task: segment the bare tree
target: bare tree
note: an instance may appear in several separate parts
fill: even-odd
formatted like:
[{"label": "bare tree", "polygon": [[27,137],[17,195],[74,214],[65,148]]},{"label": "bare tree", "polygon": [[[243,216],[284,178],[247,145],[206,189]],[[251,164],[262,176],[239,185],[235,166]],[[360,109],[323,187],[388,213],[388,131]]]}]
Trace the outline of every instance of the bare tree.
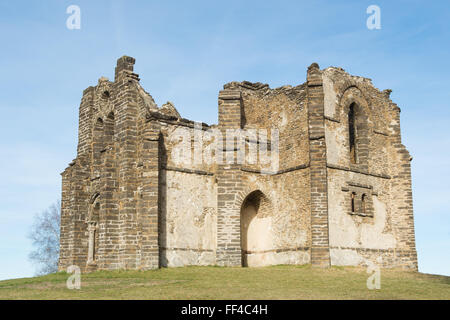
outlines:
[{"label": "bare tree", "polygon": [[60,211],[61,205],[58,199],[56,203],[52,204],[49,208],[40,213],[35,215],[33,224],[29,233],[28,238],[31,239],[34,249],[29,255],[30,261],[36,266],[37,270],[36,275],[42,275],[52,273],[57,271],[59,252],[60,228]]}]

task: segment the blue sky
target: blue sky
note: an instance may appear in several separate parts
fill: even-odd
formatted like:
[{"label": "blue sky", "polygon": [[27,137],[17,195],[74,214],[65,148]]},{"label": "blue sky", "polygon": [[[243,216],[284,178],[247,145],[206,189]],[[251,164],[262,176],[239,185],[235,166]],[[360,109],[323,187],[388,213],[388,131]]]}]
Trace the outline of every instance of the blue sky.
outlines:
[{"label": "blue sky", "polygon": [[[306,67],[317,61],[321,67],[338,66],[353,74],[371,78],[378,89],[393,88],[392,98],[401,108],[403,142],[413,155],[412,167],[416,236],[420,271],[450,275],[450,135],[449,131],[450,71],[450,3],[446,1],[231,1],[58,1],[8,1],[0,0],[0,112],[0,191],[2,203],[0,207],[0,279],[33,276],[34,270],[26,258],[32,246],[26,237],[34,214],[48,208],[60,195],[61,173],[76,154],[78,109],[83,89],[96,84],[99,77],[113,78],[116,59],[124,54],[136,57],[135,71],[141,75],[141,83],[160,105],[169,100],[173,102],[184,118],[211,123],[217,123],[217,94],[225,82],[246,80],[269,83],[271,87],[305,82]],[[381,30],[368,30],[366,26],[366,8],[373,3],[381,8]],[[66,29],[66,8],[73,3],[81,8],[81,30]]]}]

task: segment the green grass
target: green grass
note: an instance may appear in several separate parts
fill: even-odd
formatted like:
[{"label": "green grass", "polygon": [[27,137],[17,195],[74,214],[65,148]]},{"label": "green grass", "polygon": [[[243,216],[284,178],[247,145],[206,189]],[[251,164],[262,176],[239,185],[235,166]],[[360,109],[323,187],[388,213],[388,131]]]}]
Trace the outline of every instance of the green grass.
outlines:
[{"label": "green grass", "polygon": [[274,266],[257,268],[194,267],[172,268],[165,268],[149,271],[102,271],[81,275],[81,290],[69,290],[66,286],[66,281],[70,275],[63,272],[39,277],[0,281],[0,299],[446,299],[450,299],[450,277],[393,270],[381,269],[381,290],[367,290],[366,281],[369,275],[364,268],[342,267],[334,267],[327,269],[320,269],[309,266]]}]

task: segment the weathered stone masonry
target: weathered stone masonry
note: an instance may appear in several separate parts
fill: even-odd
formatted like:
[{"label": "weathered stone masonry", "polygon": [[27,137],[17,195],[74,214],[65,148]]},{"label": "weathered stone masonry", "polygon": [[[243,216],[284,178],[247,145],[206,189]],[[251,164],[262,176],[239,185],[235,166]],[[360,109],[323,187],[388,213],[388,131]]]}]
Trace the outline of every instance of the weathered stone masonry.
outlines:
[{"label": "weathered stone masonry", "polygon": [[[200,265],[253,266],[280,264],[310,264],[323,267],[334,265],[364,265],[375,263],[384,267],[398,267],[417,270],[411,184],[410,155],[401,142],[400,129],[400,110],[389,98],[390,90],[378,91],[369,79],[350,75],[341,69],[332,67],[322,70],[314,63],[308,68],[304,84],[273,89],[263,83],[232,82],[225,85],[218,98],[219,120],[217,125],[199,124],[182,118],[170,101],[159,108],[151,96],[141,87],[138,75],[133,72],[135,59],[125,56],[117,60],[114,82],[102,77],[96,86],[84,90],[79,111],[79,130],[77,156],[62,174],[61,235],[59,269],[64,270],[71,265],[78,265],[85,271],[104,269],[150,269],[168,266]],[[173,153],[180,142],[179,131],[188,132],[188,139],[182,139],[192,151],[221,150],[227,158],[238,159],[239,155],[265,143],[260,136],[249,136],[243,141],[230,143],[225,139],[228,130],[242,130],[247,133],[257,129],[268,129],[267,141],[272,155],[278,145],[279,167],[269,172],[260,162],[206,162],[193,151],[190,161],[179,163]],[[222,133],[221,137],[207,136],[214,130]],[[200,143],[194,137],[211,137]]]}]

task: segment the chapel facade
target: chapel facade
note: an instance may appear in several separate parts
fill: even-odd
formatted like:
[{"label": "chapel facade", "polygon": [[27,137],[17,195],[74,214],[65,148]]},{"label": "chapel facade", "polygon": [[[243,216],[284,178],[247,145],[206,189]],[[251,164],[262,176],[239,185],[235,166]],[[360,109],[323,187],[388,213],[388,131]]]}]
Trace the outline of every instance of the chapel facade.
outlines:
[{"label": "chapel facade", "polygon": [[411,156],[401,141],[400,124],[400,108],[390,100],[390,90],[379,91],[367,78],[350,75],[340,68],[331,67],[321,70],[315,62],[307,70],[304,84],[272,89],[266,84],[243,81],[225,84],[218,96],[218,124],[210,125],[182,118],[171,102],[158,107],[152,97],[141,86],[139,76],[133,71],[135,59],[124,55],[117,62],[114,82],[102,77],[97,84],[84,90],[80,105],[77,155],[62,174],[62,201],[59,270],[66,270],[69,265],[77,265],[84,271],[122,269],[148,269],[191,265],[260,266],[279,264],[310,264],[323,267],[369,265],[417,270],[410,166]]}]

